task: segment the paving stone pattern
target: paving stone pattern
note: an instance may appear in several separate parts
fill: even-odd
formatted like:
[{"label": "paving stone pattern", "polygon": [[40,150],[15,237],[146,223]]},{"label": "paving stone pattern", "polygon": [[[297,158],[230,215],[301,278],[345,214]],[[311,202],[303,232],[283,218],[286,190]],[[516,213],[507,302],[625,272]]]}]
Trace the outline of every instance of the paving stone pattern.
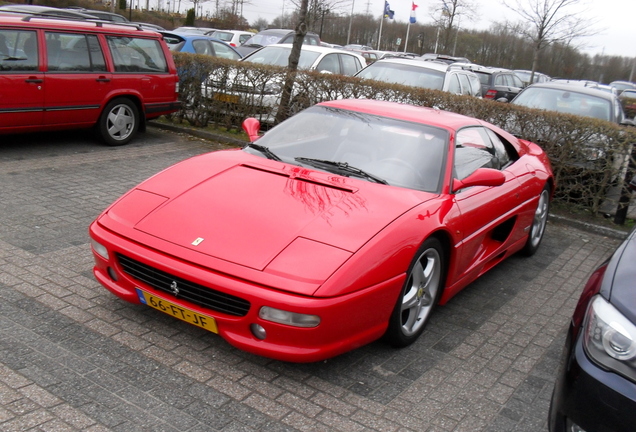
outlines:
[{"label": "paving stone pattern", "polygon": [[310,364],[289,364],[258,357],[234,349],[217,336],[146,307],[128,304],[110,294],[93,279],[87,226],[107,205],[135,184],[175,162],[200,153],[220,149],[220,145],[152,128],[128,146],[113,148],[98,145],[89,134],[75,133],[5,137],[0,142],[0,431],[188,431],[332,431],[355,432],[546,431],[547,409],[568,321],[586,277],[620,242],[550,222],[542,249],[533,258],[512,257],[475,282],[434,315],[423,337],[410,347],[398,350],[377,342],[331,360]]}]

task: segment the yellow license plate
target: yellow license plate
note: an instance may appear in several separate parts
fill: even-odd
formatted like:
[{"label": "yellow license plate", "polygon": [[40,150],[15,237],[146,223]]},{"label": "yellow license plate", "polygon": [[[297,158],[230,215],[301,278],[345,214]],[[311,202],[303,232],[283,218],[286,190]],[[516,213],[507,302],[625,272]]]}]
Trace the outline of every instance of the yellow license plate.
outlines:
[{"label": "yellow license plate", "polygon": [[224,102],[232,103],[236,104],[239,103],[240,97],[237,95],[232,95],[220,93],[215,93],[213,97],[216,100]]},{"label": "yellow license plate", "polygon": [[214,318],[207,315],[203,315],[175,304],[169,301],[151,294],[138,288],[135,289],[141,302],[151,307],[181,320],[197,326],[214,333],[218,333],[218,330],[216,322]]}]

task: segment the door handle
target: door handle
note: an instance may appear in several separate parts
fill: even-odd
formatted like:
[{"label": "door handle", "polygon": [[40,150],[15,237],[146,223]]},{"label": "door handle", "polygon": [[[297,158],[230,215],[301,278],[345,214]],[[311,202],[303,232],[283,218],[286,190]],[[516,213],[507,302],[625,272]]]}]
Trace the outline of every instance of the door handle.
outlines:
[{"label": "door handle", "polygon": [[101,76],[95,80],[98,82],[110,82],[110,79],[102,76]]},{"label": "door handle", "polygon": [[27,79],[26,78],[25,82],[30,83],[42,83],[43,81],[43,79],[32,77],[31,77]]}]

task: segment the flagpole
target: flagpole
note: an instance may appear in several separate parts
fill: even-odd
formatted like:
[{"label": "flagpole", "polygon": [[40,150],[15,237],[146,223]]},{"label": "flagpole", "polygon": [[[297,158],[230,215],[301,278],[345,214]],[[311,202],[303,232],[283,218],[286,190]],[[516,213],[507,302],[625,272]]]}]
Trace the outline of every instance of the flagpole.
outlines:
[{"label": "flagpole", "polygon": [[405,53],[407,52],[407,48],[409,33],[411,24],[410,19],[407,26],[406,39],[405,37],[404,52]]},{"label": "flagpole", "polygon": [[381,39],[382,31],[383,24],[385,11],[383,7],[383,11],[381,15],[381,19],[379,32],[378,41],[377,50],[380,50],[380,43]]}]

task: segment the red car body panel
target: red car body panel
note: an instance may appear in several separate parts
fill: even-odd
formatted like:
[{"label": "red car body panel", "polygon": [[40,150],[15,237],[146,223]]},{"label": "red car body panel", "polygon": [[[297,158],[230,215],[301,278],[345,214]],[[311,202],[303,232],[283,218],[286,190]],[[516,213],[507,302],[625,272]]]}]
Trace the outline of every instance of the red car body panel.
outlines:
[{"label": "red car body panel", "polygon": [[[448,269],[441,304],[494,265],[524,247],[537,205],[539,195],[552,176],[547,158],[536,145],[519,140],[489,125],[514,145],[520,159],[504,170],[505,184],[496,187],[476,186],[452,194],[452,157],[447,158],[446,177],[440,194],[389,186],[262,158],[242,151],[224,151],[202,155],[173,166],[142,183],[107,209],[89,228],[92,239],[109,250],[109,260],[95,252],[95,276],[109,291],[130,302],[139,303],[136,286],[159,297],[167,296],[125,274],[116,258],[118,253],[169,274],[250,301],[249,312],[243,318],[202,309],[196,305],[169,298],[173,302],[216,319],[219,334],[230,343],[249,352],[288,361],[316,361],[334,356],[378,339],[385,332],[415,252],[426,238],[436,235],[446,246]],[[403,105],[334,100],[323,105],[423,123],[450,130],[452,140],[457,129],[483,122],[454,114]],[[263,320],[258,315],[262,305],[321,317],[318,327],[298,328]],[[250,324],[258,324],[267,329],[267,338],[259,341],[250,331]]]}]

